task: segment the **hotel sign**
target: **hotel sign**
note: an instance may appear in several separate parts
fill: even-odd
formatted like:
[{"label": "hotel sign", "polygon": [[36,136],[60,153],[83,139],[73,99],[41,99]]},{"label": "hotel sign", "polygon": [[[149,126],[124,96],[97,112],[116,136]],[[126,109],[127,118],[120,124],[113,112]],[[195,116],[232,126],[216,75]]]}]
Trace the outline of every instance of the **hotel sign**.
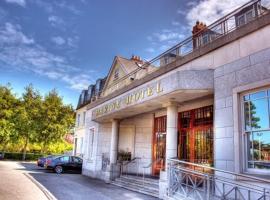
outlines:
[{"label": "hotel sign", "polygon": [[163,88],[160,81],[156,83],[151,85],[144,88],[139,89],[129,94],[119,98],[96,109],[93,112],[94,118],[100,117],[104,115],[121,109],[130,105],[144,101],[153,96],[155,96],[163,92]]}]

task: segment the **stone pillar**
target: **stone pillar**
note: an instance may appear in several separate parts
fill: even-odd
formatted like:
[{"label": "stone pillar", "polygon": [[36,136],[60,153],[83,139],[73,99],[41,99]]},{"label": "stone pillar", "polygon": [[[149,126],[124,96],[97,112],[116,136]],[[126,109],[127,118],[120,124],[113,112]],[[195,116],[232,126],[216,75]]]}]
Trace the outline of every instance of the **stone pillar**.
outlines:
[{"label": "stone pillar", "polygon": [[167,107],[167,122],[166,141],[166,159],[173,158],[177,157],[177,142],[178,144],[177,137],[178,139],[177,132],[177,123],[178,113],[177,104],[175,103],[169,103]]},{"label": "stone pillar", "polygon": [[110,151],[110,164],[107,168],[105,175],[105,182],[109,183],[116,178],[120,176],[120,166],[117,162],[118,149],[119,131],[119,121],[115,119],[113,119],[112,122],[111,142]]},{"label": "stone pillar", "polygon": [[[177,157],[177,142],[178,144],[177,137],[178,139],[177,132],[177,122],[178,114],[177,103],[171,102],[165,105],[164,105],[167,109],[167,121],[166,140],[166,159],[173,158]],[[168,186],[168,177],[167,164],[167,160],[165,170],[167,171],[162,171],[160,172],[159,189],[159,198],[161,199],[165,199]]]},{"label": "stone pillar", "polygon": [[119,124],[118,120],[114,119],[112,121],[112,128],[111,139],[110,156],[110,164],[116,164],[117,162],[118,147],[119,133]]}]

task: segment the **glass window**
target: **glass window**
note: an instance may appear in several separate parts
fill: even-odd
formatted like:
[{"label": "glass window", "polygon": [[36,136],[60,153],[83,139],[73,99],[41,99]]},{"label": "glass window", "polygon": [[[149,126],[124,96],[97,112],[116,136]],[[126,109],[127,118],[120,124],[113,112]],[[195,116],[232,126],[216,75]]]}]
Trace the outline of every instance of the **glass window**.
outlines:
[{"label": "glass window", "polygon": [[180,123],[182,128],[189,128],[190,126],[190,119],[191,121],[190,111],[186,111],[188,112],[182,112],[180,117],[181,121]]},{"label": "glass window", "polygon": [[255,100],[261,98],[266,97],[266,91],[262,91],[258,92],[255,93],[251,94],[250,93],[250,98],[251,100]]},{"label": "glass window", "polygon": [[246,21],[248,22],[252,20],[253,18],[253,10],[251,10],[247,12],[246,15]]},{"label": "glass window", "polygon": [[79,128],[80,124],[80,114],[78,114],[77,117],[77,125]]},{"label": "glass window", "polygon": [[244,25],[245,23],[245,15],[242,15],[238,17],[238,26]]},{"label": "glass window", "polygon": [[119,68],[116,68],[114,72],[114,79],[118,79],[119,77]]},{"label": "glass window", "polygon": [[83,125],[85,125],[86,117],[86,112],[83,112]]},{"label": "glass window", "polygon": [[248,153],[247,151],[248,164],[248,168],[266,169],[270,169],[270,128],[269,119],[270,121],[269,108],[270,98],[267,94],[267,90],[261,90],[261,91],[254,93],[249,94],[249,98],[247,98],[247,95],[243,97],[244,103],[243,107],[244,109],[244,122],[245,126],[244,126],[247,137],[247,144]]},{"label": "glass window", "polygon": [[77,157],[71,157],[73,158],[73,162],[78,163],[82,163],[82,159],[81,159]]},{"label": "glass window", "polygon": [[248,167],[251,168],[257,168],[261,169],[263,168],[270,169],[270,131],[260,131],[258,132],[253,132],[249,134],[249,143],[248,141],[249,154]]},{"label": "glass window", "polygon": [[68,163],[69,161],[69,156],[62,156],[64,157],[60,157],[59,159],[61,162]]},{"label": "glass window", "polygon": [[207,44],[208,42],[208,34],[205,34],[202,39],[203,44]]},{"label": "glass window", "polygon": [[93,153],[94,141],[94,129],[92,129],[94,128],[90,129],[88,136],[88,146],[89,158],[92,158],[93,157]]}]

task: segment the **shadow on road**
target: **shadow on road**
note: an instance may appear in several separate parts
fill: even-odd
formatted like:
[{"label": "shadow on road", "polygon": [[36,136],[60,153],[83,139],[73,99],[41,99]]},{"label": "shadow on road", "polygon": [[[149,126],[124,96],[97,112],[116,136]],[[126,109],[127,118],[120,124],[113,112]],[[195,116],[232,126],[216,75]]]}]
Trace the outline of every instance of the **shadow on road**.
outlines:
[{"label": "shadow on road", "polygon": [[127,190],[110,184],[106,184],[105,182],[100,180],[87,177],[80,174],[67,173],[59,174],[53,173],[52,171],[48,171],[43,168],[39,167],[33,162],[22,162],[17,163],[23,167],[16,170],[23,170],[26,172],[26,176],[38,185],[45,188],[46,191],[48,191],[59,200],[78,200],[82,199],[93,200],[128,200],[153,200],[157,198],[155,198],[145,195]]}]

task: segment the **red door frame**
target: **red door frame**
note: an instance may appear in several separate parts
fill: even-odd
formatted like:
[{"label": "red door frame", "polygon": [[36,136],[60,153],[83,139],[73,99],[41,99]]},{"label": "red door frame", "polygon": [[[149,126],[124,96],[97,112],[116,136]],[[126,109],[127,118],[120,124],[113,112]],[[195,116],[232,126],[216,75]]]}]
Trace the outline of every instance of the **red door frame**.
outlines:
[{"label": "red door frame", "polygon": [[[166,116],[155,117],[155,114],[154,117],[154,121],[153,132],[153,136],[152,145],[153,143],[152,150],[152,163],[153,161],[152,170],[152,175],[159,175],[159,171],[165,168],[165,162],[158,163],[156,162],[157,158],[156,152],[157,142],[157,133],[159,132],[166,133],[167,121],[167,116],[165,115]],[[166,154],[166,146],[165,148],[165,156]]]},{"label": "red door frame", "polygon": [[[181,131],[183,131],[187,133],[190,133],[190,158],[189,162],[195,162],[195,133],[196,131],[206,129],[213,128],[213,118],[211,124],[202,125],[194,126],[195,118],[195,110],[200,109],[202,109],[208,107],[212,107],[212,118],[213,116],[213,107],[212,105],[210,106],[206,106],[190,110],[178,113],[178,133],[179,137],[178,142],[178,158],[181,159],[179,154],[180,148],[180,135]],[[185,112],[190,112],[190,116],[189,127],[187,128],[182,128],[181,119],[181,114]]]}]

